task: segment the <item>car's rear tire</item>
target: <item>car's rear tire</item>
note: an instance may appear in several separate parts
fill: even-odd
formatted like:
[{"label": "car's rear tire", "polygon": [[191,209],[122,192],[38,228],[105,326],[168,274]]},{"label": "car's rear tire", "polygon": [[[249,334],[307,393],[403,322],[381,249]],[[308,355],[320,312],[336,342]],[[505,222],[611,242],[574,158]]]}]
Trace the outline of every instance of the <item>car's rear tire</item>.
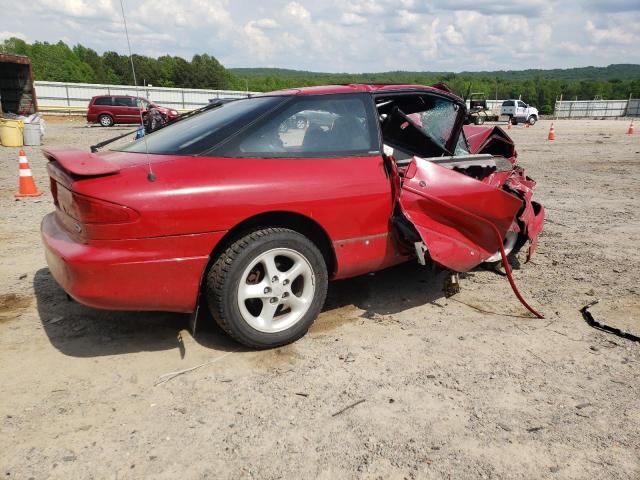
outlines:
[{"label": "car's rear tire", "polygon": [[305,334],[320,312],[326,296],[328,281],[327,267],[320,251],[308,238],[292,230],[281,228],[264,228],[247,234],[235,241],[218,257],[208,273],[206,281],[206,296],[211,314],[220,327],[237,341],[252,348],[272,348],[293,342]]},{"label": "car's rear tire", "polygon": [[98,117],[98,121],[101,126],[106,127],[110,127],[114,125],[114,121],[112,116],[105,114],[103,114]]}]

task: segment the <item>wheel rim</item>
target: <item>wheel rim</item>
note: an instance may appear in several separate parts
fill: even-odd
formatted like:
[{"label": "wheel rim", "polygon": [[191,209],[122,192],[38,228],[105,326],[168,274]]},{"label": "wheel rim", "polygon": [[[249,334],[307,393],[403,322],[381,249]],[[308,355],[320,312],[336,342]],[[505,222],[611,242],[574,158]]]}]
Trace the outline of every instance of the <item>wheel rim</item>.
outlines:
[{"label": "wheel rim", "polygon": [[276,248],[263,253],[254,259],[244,271],[240,279],[237,291],[239,309],[243,319],[253,328],[264,333],[277,333],[288,329],[300,321],[310,308],[315,292],[315,276],[311,265],[303,255],[294,250],[283,248]]},{"label": "wheel rim", "polygon": [[[509,230],[505,236],[505,239],[503,245],[507,257],[511,252],[515,246],[517,241],[518,235],[517,233]],[[484,261],[487,262],[495,262],[501,260],[501,254],[499,250],[493,255]]]},{"label": "wheel rim", "polygon": [[104,126],[109,126],[111,122],[109,118],[105,116],[104,115],[101,119],[100,123]]}]

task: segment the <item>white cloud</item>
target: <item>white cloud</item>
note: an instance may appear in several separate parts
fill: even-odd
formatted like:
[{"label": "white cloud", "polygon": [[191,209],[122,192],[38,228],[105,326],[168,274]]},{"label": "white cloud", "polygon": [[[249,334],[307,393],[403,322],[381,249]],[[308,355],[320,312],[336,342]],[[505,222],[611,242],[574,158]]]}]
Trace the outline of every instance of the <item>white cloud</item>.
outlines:
[{"label": "white cloud", "polygon": [[259,27],[265,29],[274,29],[279,27],[278,23],[274,20],[270,18],[262,18],[254,22]]},{"label": "white cloud", "polygon": [[625,31],[619,27],[615,27],[610,29],[603,28],[601,29],[597,28],[591,20],[586,21],[586,30],[589,34],[595,43],[620,44],[629,44],[638,43],[639,39],[638,37],[627,31]]},{"label": "white cloud", "polygon": [[344,25],[350,26],[355,25],[361,25],[367,22],[366,18],[362,16],[355,13],[350,12],[346,12],[342,14],[340,19],[340,23]]},{"label": "white cloud", "polygon": [[444,38],[446,39],[449,44],[458,46],[464,44],[464,38],[462,34],[458,31],[456,29],[453,25],[449,24],[446,28],[443,34]]},{"label": "white cloud", "polygon": [[297,2],[291,2],[285,6],[285,13],[291,17],[300,21],[307,22],[311,20],[311,15],[309,11],[303,6]]},{"label": "white cloud", "polygon": [[[444,2],[427,2],[421,0],[263,0],[125,0],[128,27],[134,52],[148,55],[176,54],[188,59],[197,53],[210,53],[227,66],[275,66],[321,71],[453,70],[548,68],[640,62],[640,4],[631,0],[610,0],[605,3],[592,0],[566,0],[562,2],[547,0],[451,0]],[[61,39],[71,44],[80,43],[102,52],[106,50],[126,51],[119,0],[35,0],[12,4],[11,24],[0,35],[26,37],[30,40],[55,42]]]},{"label": "white cloud", "polygon": [[20,32],[10,31],[0,31],[0,41],[4,41],[6,39],[14,37],[24,40],[27,40],[27,38],[24,34]]},{"label": "white cloud", "polygon": [[466,10],[479,12],[485,14],[514,14],[530,16],[537,16],[543,13],[545,10],[553,8],[553,2],[542,0],[447,0],[446,2],[442,2],[439,7],[446,10]]},{"label": "white cloud", "polygon": [[75,17],[96,17],[102,15],[111,15],[117,12],[113,0],[95,0],[91,1],[83,0],[37,0],[37,4],[41,7],[54,12],[65,15]]}]

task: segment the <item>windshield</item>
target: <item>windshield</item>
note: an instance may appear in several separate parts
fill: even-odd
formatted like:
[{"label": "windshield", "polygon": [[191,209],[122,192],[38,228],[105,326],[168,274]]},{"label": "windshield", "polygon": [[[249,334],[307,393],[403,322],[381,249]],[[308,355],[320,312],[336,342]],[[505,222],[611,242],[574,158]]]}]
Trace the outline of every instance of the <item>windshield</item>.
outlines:
[{"label": "windshield", "polygon": [[140,153],[148,152],[154,154],[193,155],[201,155],[212,149],[222,141],[234,134],[289,98],[284,96],[256,97],[228,102],[188,118],[179,121],[123,147],[121,151]]}]

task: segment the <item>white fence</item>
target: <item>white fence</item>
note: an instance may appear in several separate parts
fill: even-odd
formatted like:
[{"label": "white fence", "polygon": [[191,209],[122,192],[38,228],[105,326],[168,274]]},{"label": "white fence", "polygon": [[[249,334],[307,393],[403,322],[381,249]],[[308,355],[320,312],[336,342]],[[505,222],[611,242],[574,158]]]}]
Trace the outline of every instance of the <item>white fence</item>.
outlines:
[{"label": "white fence", "polygon": [[555,110],[554,114],[559,118],[605,118],[635,116],[640,116],[640,99],[631,99],[629,100],[602,100],[580,101],[557,101],[555,104]]},{"label": "white fence", "polygon": [[123,95],[142,96],[160,105],[182,111],[187,111],[207,105],[210,99],[221,98],[242,98],[256,92],[221,90],[188,89],[145,86],[138,87],[136,92],[136,86],[127,86],[36,81],[35,85],[38,100],[39,110],[45,112],[57,112],[80,113],[86,112],[89,101],[93,96],[102,95]]},{"label": "white fence", "polygon": [[[171,88],[148,86],[135,87],[129,86],[36,81],[35,85],[39,108],[43,112],[85,113],[91,97],[99,95],[139,95],[161,105],[181,111],[187,111],[207,105],[210,99],[221,98],[242,98],[259,92]],[[640,99],[625,100],[560,101],[556,101],[554,114],[559,118],[605,118],[629,116],[640,117]],[[495,100],[487,99],[487,107],[499,116],[503,100]]]}]

